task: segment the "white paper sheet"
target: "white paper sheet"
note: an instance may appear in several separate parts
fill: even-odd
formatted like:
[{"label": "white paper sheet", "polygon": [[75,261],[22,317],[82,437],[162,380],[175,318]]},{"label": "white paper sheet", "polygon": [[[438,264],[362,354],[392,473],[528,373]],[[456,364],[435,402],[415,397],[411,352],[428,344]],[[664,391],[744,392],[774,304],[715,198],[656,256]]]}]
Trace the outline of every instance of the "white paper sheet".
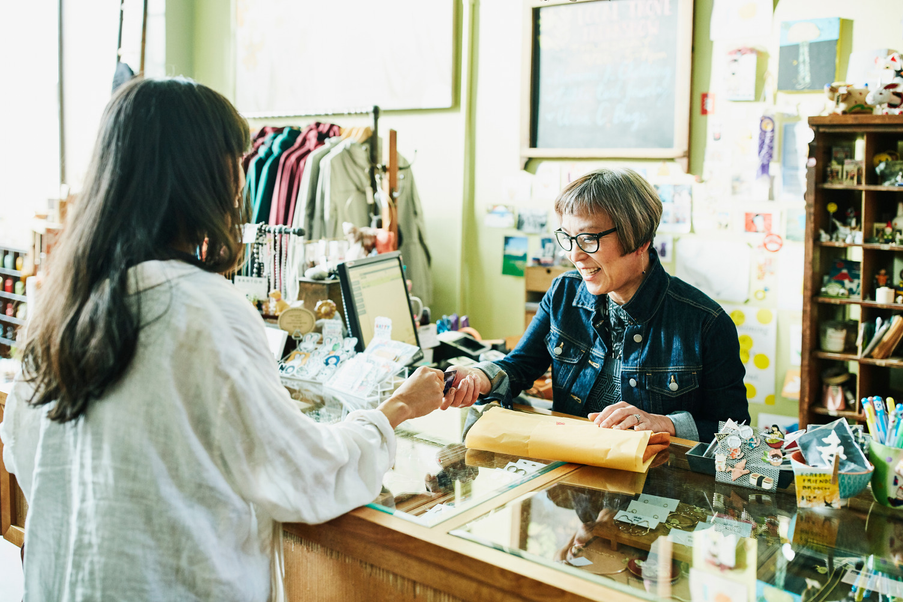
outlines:
[{"label": "white paper sheet", "polygon": [[710,26],[710,39],[714,41],[719,40],[734,40],[738,38],[757,37],[767,37],[771,36],[773,9],[772,0],[714,0]]},{"label": "white paper sheet", "polygon": [[675,242],[676,276],[701,290],[714,299],[720,301],[743,302],[749,298],[750,264],[750,246],[744,242],[721,241],[684,237]]}]

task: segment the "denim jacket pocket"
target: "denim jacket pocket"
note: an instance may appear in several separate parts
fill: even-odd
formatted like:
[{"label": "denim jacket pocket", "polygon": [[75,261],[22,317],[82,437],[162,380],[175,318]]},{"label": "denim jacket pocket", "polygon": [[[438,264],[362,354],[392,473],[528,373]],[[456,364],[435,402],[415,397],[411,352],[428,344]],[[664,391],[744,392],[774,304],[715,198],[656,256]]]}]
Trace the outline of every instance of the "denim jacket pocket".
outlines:
[{"label": "denim jacket pocket", "polygon": [[553,328],[545,338],[546,347],[552,361],[553,381],[555,388],[554,392],[558,397],[571,389],[576,374],[584,358],[588,352],[588,347],[580,344]]},{"label": "denim jacket pocket", "polygon": [[693,412],[696,408],[700,391],[699,379],[697,371],[686,371],[674,370],[646,374],[646,386],[650,394],[651,412],[666,415],[678,411],[686,411]]}]

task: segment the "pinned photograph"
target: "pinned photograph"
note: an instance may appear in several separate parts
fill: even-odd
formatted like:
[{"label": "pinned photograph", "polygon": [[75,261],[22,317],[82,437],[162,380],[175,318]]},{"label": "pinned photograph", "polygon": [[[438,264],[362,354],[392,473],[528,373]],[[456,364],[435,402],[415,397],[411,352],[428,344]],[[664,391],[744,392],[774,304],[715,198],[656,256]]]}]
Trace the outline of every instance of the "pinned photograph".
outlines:
[{"label": "pinned photograph", "polygon": [[484,226],[492,228],[513,228],[515,225],[515,215],[513,206],[498,204],[500,205],[488,205],[486,216],[484,220]]},{"label": "pinned photograph", "polygon": [[517,213],[517,229],[525,233],[543,233],[548,231],[547,225],[548,221],[548,212],[546,209],[522,208]]},{"label": "pinned photograph", "polygon": [[502,274],[523,277],[527,261],[528,243],[528,238],[519,236],[506,236],[504,240],[504,248]]}]

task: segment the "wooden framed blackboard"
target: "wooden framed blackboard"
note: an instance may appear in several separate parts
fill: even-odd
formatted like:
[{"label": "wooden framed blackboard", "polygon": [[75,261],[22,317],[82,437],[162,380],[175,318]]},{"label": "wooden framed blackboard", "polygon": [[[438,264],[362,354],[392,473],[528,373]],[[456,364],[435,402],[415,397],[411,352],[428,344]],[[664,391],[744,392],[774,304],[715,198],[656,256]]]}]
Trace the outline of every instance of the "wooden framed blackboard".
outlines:
[{"label": "wooden framed blackboard", "polygon": [[532,0],[525,4],[521,153],[523,162],[531,158],[623,158],[684,159],[688,158],[693,12],[693,0]]}]

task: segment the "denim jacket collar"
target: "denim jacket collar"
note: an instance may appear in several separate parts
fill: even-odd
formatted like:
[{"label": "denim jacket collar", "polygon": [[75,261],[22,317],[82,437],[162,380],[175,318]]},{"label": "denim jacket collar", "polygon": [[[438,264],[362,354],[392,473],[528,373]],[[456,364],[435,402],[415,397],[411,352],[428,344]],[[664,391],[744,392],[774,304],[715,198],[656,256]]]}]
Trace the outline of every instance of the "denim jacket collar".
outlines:
[{"label": "denim jacket collar", "polygon": [[[641,324],[646,322],[652,318],[660,306],[669,287],[670,277],[661,265],[657,253],[652,245],[650,245],[648,274],[630,301],[621,308],[635,321]],[[599,297],[589,292],[582,281],[572,305],[592,312],[596,310]]]}]

